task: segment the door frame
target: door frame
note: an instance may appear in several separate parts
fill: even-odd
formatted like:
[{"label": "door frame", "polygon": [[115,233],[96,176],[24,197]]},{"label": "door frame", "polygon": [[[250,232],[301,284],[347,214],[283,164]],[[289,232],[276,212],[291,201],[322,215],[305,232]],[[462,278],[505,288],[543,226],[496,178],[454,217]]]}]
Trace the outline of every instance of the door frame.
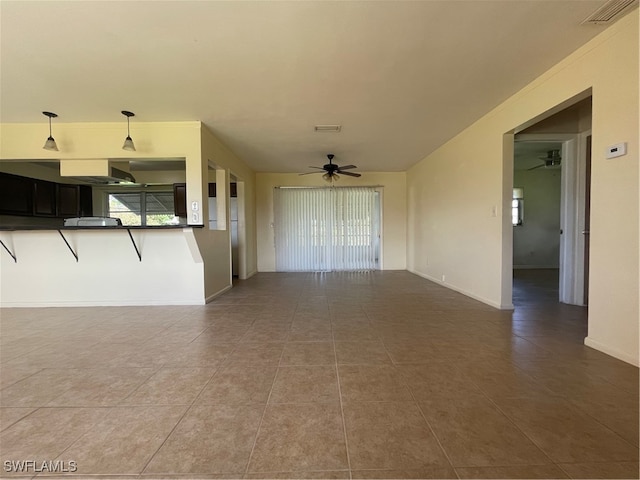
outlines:
[{"label": "door frame", "polygon": [[585,209],[587,137],[591,135],[591,130],[575,134],[550,133],[532,134],[518,134],[514,135],[514,141],[541,142],[555,141],[562,144],[560,225],[559,292],[559,301],[563,303],[584,306],[585,239],[582,233],[585,228]]}]

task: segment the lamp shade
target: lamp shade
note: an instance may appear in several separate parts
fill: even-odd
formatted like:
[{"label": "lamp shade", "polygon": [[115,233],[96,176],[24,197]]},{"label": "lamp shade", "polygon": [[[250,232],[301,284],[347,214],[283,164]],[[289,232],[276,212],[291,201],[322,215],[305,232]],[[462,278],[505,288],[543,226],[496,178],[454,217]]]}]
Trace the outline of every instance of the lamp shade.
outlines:
[{"label": "lamp shade", "polygon": [[54,138],[51,136],[49,136],[45,143],[43,147],[43,149],[50,151],[59,151],[59,150],[56,143]]},{"label": "lamp shade", "polygon": [[132,138],[129,136],[127,136],[124,143],[122,147],[123,150],[132,151],[136,151]]}]

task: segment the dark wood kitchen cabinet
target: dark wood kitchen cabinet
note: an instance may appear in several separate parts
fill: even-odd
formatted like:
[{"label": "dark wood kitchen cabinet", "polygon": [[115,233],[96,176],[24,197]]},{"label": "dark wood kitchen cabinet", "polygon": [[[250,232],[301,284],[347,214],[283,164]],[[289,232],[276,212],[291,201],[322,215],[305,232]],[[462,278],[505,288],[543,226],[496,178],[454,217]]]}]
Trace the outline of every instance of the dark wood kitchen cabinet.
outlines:
[{"label": "dark wood kitchen cabinet", "polygon": [[57,216],[65,218],[84,216],[92,216],[92,192],[90,186],[83,185],[57,184]]},{"label": "dark wood kitchen cabinet", "polygon": [[88,185],[64,184],[0,172],[0,214],[42,217],[59,217],[64,218],[93,215],[92,194],[92,187]]},{"label": "dark wood kitchen cabinet", "polygon": [[4,214],[29,216],[33,215],[33,195],[34,193],[33,180],[29,178],[5,173],[0,173],[0,213]]},{"label": "dark wood kitchen cabinet", "polygon": [[79,212],[80,203],[79,186],[75,185],[57,184],[57,216],[62,217],[77,217]]},{"label": "dark wood kitchen cabinet", "polygon": [[33,205],[33,214],[37,216],[56,216],[57,195],[56,188],[56,183],[42,180],[34,180],[33,183],[34,198]]},{"label": "dark wood kitchen cabinet", "polygon": [[177,183],[173,185],[174,201],[174,212],[175,216],[182,217],[187,217],[187,206],[186,187],[186,183]]}]

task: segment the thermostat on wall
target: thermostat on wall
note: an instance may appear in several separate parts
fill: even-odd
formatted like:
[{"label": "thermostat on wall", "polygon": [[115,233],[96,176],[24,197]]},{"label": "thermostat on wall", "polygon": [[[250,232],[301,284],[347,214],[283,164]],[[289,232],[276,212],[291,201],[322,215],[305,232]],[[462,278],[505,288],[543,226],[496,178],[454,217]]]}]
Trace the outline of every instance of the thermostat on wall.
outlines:
[{"label": "thermostat on wall", "polygon": [[627,152],[627,142],[623,142],[607,147],[606,152],[606,158],[613,158],[625,155]]}]

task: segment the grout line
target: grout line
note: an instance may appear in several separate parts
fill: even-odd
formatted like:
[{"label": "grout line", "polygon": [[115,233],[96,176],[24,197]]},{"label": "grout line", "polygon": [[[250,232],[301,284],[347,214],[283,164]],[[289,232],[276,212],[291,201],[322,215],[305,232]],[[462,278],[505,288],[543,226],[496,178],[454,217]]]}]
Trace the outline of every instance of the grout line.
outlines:
[{"label": "grout line", "polygon": [[[266,402],[264,409],[257,428],[255,436],[250,452],[245,469],[244,476],[248,476],[251,462],[260,432],[269,404],[273,389],[278,376],[279,371],[279,367],[283,357],[286,344],[284,344],[281,352],[280,357],[276,365],[275,364],[276,371]],[[289,329],[292,327],[290,325]]]},{"label": "grout line", "polygon": [[215,369],[211,376],[203,385],[199,392],[195,395],[193,399],[187,407],[180,418],[176,423],[160,445],[156,450],[149,458],[139,473],[140,476],[146,469],[153,460],[158,453],[166,443],[173,433],[183,420],[187,414],[193,407],[200,396],[212,380],[230,358],[232,354],[235,350],[235,347],[227,358],[217,367]]},{"label": "grout line", "polygon": [[338,362],[336,349],[335,342],[334,332],[333,327],[334,327],[333,322],[331,322],[332,344],[335,362],[334,367],[336,372],[336,376],[338,391],[338,395],[340,408],[343,427],[343,432],[345,441],[345,445],[347,460],[347,464],[349,472],[349,478],[352,479],[353,478],[352,471],[349,447],[349,444],[347,432],[343,401]]}]

